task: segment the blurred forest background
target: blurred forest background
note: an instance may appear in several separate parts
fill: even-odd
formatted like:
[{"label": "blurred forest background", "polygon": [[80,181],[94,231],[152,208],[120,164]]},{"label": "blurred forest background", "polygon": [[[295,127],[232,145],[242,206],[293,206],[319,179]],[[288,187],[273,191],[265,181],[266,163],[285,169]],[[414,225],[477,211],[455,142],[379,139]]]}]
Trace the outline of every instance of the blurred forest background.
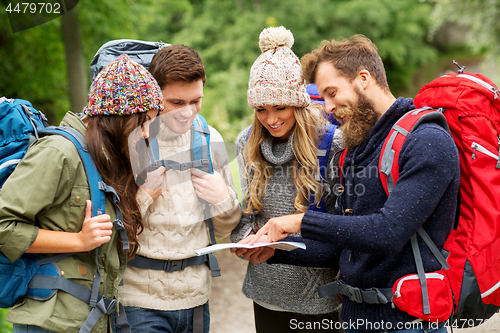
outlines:
[{"label": "blurred forest background", "polygon": [[220,131],[227,142],[234,142],[239,131],[249,124],[251,113],[245,100],[250,66],[260,53],[258,42],[259,33],[265,27],[282,25],[291,30],[296,40],[292,49],[300,57],[314,48],[324,39],[348,37],[360,33],[365,35],[377,45],[386,67],[390,87],[396,96],[413,97],[422,85],[446,71],[457,70],[452,64],[453,58],[468,70],[474,70],[490,76],[498,85],[498,61],[500,54],[500,0],[243,0],[84,0],[63,16],[31,29],[13,33],[6,12],[6,7],[11,1],[0,0],[0,96],[28,99],[37,108],[47,114],[52,125],[58,123],[67,110],[80,111],[85,104],[89,85],[88,67],[92,58],[101,45],[110,40],[124,38],[185,44],[199,51],[206,67],[207,79],[202,114]]},{"label": "blurred forest background", "polygon": [[[80,112],[85,104],[89,85],[88,67],[92,58],[101,45],[110,40],[127,38],[187,45],[199,51],[205,64],[207,75],[202,112],[210,124],[219,130],[227,142],[234,142],[238,133],[251,122],[252,113],[247,105],[246,94],[250,66],[260,53],[258,45],[259,34],[265,27],[282,25],[291,30],[295,38],[292,50],[300,57],[314,48],[324,39],[341,38],[362,33],[375,43],[385,64],[390,87],[396,96],[414,97],[422,85],[445,72],[456,71],[451,60],[456,60],[469,71],[479,72],[488,76],[498,85],[500,78],[500,0],[140,0],[84,0],[63,16],[33,28],[13,33],[6,11],[10,1],[0,0],[0,96],[26,99],[48,116],[50,124],[58,124],[67,110]],[[11,331],[4,319],[5,311],[0,311],[0,333]]]}]

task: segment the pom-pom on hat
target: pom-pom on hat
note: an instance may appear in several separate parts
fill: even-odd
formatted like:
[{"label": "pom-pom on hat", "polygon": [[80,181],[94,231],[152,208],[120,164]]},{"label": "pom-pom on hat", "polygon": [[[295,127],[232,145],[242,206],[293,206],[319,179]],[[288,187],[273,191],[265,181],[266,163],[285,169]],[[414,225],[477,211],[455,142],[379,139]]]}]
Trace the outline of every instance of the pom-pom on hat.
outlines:
[{"label": "pom-pom on hat", "polygon": [[262,31],[259,37],[259,46],[262,52],[250,69],[249,87],[247,94],[248,105],[252,108],[267,105],[277,106],[279,105],[288,106],[305,107],[310,104],[310,99],[306,89],[305,81],[302,72],[300,61],[291,49],[294,42],[293,36],[291,32],[282,26],[275,28],[267,28]]},{"label": "pom-pom on hat", "polygon": [[152,110],[164,111],[162,94],[159,86],[153,76],[142,66],[133,61],[126,55],[122,55],[115,61],[110,64],[99,73],[92,83],[88,96],[88,101],[83,111],[86,114],[90,116],[101,115],[117,115],[122,116]]}]

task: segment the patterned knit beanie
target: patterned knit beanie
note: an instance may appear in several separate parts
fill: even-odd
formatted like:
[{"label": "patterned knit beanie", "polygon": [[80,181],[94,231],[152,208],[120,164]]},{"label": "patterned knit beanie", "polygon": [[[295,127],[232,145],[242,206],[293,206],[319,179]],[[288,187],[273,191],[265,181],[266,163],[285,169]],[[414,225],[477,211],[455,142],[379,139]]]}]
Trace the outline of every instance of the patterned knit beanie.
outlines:
[{"label": "patterned knit beanie", "polygon": [[126,54],[121,56],[101,71],[92,83],[88,96],[88,102],[83,112],[89,116],[102,115],[117,115],[122,116],[152,110],[164,111],[162,94],[161,90],[153,76],[142,66],[134,62]]},{"label": "patterned knit beanie", "polygon": [[275,28],[268,28],[263,30],[259,37],[259,46],[262,52],[252,66],[250,71],[249,86],[247,93],[248,104],[252,108],[266,105],[277,106],[281,105],[286,106],[307,107],[310,103],[310,98],[306,91],[305,81],[302,72],[302,68],[299,60],[291,49],[294,42],[293,36],[291,32],[282,26]]}]

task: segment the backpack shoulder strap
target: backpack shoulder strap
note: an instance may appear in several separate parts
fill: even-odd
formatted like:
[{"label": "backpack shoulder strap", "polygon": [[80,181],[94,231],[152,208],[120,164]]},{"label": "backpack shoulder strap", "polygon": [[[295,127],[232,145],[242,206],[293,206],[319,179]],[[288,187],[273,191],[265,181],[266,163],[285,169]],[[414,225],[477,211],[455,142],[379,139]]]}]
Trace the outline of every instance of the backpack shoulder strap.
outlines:
[{"label": "backpack shoulder strap", "polygon": [[[208,173],[212,174],[214,173],[213,166],[210,154],[210,132],[208,124],[205,119],[205,118],[198,114],[192,124],[192,146],[191,148],[193,161],[201,161],[203,165],[199,169]],[[205,216],[209,218],[206,219],[211,245],[216,244],[213,223],[211,218],[210,205],[205,201]],[[213,268],[218,269],[218,266]]]},{"label": "backpack shoulder strap", "polygon": [[105,193],[99,189],[99,183],[103,181],[88,151],[86,141],[82,134],[70,127],[57,126],[50,126],[38,132],[42,136],[54,134],[62,136],[71,141],[75,145],[83,163],[89,182],[90,194],[92,202],[92,216],[100,215],[105,213]]},{"label": "backpack shoulder strap", "polygon": [[320,173],[323,179],[325,178],[326,174],[326,170],[331,146],[337,125],[329,124],[325,132],[321,138],[320,143],[317,149],[317,155],[320,169]]},{"label": "backpack shoulder strap", "polygon": [[[326,176],[326,172],[329,155],[335,131],[337,126],[333,124],[328,124],[326,129],[320,140],[317,150],[318,165],[320,173],[320,181],[322,185]],[[315,211],[326,212],[326,204],[324,198],[322,197],[318,208],[314,205],[315,197],[313,194],[309,199],[310,207],[308,208]]]},{"label": "backpack shoulder strap", "polygon": [[50,126],[38,132],[41,136],[53,134],[62,136],[72,142],[76,147],[84,166],[87,175],[90,191],[90,196],[92,203],[92,216],[96,216],[105,213],[105,194],[108,193],[113,198],[116,214],[116,219],[113,223],[116,229],[120,234],[122,241],[124,250],[129,250],[129,245],[128,238],[126,233],[120,208],[118,206],[120,199],[115,190],[104,182],[96,167],[94,162],[88,151],[87,143],[83,135],[73,128],[65,126]]},{"label": "backpack shoulder strap", "polygon": [[346,148],[344,148],[340,154],[339,161],[339,181],[341,181],[343,166],[345,162],[346,157],[348,149]]},{"label": "backpack shoulder strap", "polygon": [[[115,190],[104,182],[96,167],[94,162],[88,151],[88,147],[84,136],[79,132],[73,128],[64,126],[50,126],[38,132],[40,136],[51,135],[59,135],[71,141],[75,146],[83,163],[89,184],[91,201],[92,201],[92,216],[94,216],[105,213],[105,192],[112,196],[116,212],[117,218],[113,223],[115,228],[120,234],[122,241],[124,251],[129,250],[129,243],[124,224],[120,208],[118,206],[120,199]],[[72,295],[80,299],[84,299],[92,309],[84,324],[80,330],[82,332],[89,332],[93,327],[102,314],[107,313],[107,311],[102,311],[103,305],[105,298],[98,294],[101,281],[101,275],[98,263],[98,259],[99,247],[95,249],[95,260],[97,269],[91,290],[85,290],[85,297],[77,290],[78,284],[71,284],[66,291]],[[38,274],[34,276],[31,282],[30,289],[44,289],[36,284],[42,281],[41,286],[51,285],[45,282],[43,275]],[[46,276],[60,283],[64,283],[65,279],[59,276]],[[64,290],[62,286],[54,285],[49,288]]]},{"label": "backpack shoulder strap", "polygon": [[246,138],[245,142],[249,140],[248,139],[251,133],[252,129],[253,126],[250,126],[247,132]]},{"label": "backpack shoulder strap", "polygon": [[210,132],[209,127],[204,117],[198,114],[194,120],[192,124],[192,155],[193,161],[201,160],[202,165],[199,169],[208,173],[213,173],[213,167],[211,158],[210,153]]},{"label": "backpack shoulder strap", "polygon": [[383,144],[379,161],[379,172],[381,181],[385,191],[388,196],[396,184],[399,177],[399,166],[398,161],[400,152],[407,137],[410,133],[422,123],[433,122],[448,130],[448,125],[445,117],[442,112],[426,107],[409,111],[394,124]]}]

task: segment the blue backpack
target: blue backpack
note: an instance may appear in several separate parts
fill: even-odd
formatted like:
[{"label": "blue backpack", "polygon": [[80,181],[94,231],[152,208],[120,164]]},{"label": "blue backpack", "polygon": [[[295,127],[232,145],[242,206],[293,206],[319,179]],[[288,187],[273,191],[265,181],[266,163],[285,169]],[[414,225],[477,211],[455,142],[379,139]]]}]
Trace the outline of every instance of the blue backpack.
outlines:
[{"label": "blue backpack", "polygon": [[19,162],[23,159],[30,144],[39,137],[38,130],[47,127],[47,120],[43,114],[37,110],[33,108],[30,102],[20,99],[8,99],[3,96],[0,100],[0,120],[1,124],[0,129],[0,189],[6,180],[13,171]]},{"label": "blue backpack", "polygon": [[[26,153],[29,146],[34,140],[47,135],[60,135],[74,143],[83,162],[87,174],[90,190],[90,195],[93,205],[92,216],[100,215],[105,213],[105,193],[110,194],[113,199],[117,217],[113,224],[121,236],[124,250],[129,248],[128,238],[124,227],[121,212],[117,205],[120,200],[114,189],[104,183],[87,149],[85,138],[73,128],[48,126],[45,116],[27,101],[19,99],[8,99],[4,97],[0,99],[0,166],[0,189]],[[91,290],[63,277],[58,267],[55,263],[71,256],[73,253],[58,254],[48,257],[29,254],[24,254],[17,260],[12,262],[0,251],[0,308],[10,308],[22,297],[27,297],[42,301],[52,298],[58,290],[62,290],[89,304],[92,308],[91,313],[80,330],[83,333],[89,333],[102,314],[116,312],[116,300],[107,298],[98,294],[101,278],[98,267]],[[122,325],[123,332],[130,332],[125,315],[118,319]],[[96,248],[96,260],[99,252]]]}]

